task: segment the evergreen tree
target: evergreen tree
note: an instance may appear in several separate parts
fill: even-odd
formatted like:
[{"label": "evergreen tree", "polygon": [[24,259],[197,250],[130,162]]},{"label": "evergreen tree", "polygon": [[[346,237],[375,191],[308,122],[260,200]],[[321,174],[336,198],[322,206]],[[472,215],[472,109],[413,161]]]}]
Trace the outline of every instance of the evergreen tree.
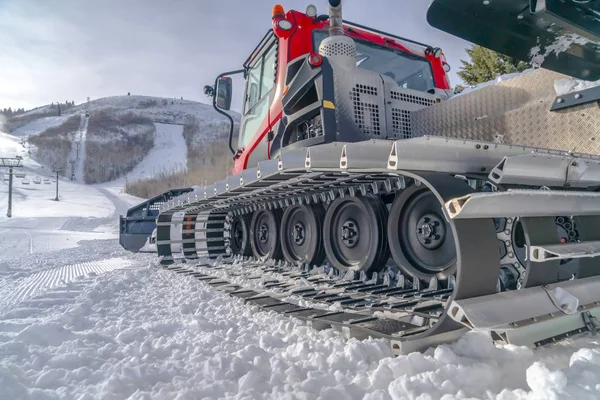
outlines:
[{"label": "evergreen tree", "polygon": [[466,51],[471,58],[471,62],[460,60],[463,65],[457,75],[466,83],[470,85],[474,85],[492,80],[501,75],[512,73],[521,72],[529,68],[528,64],[511,57],[501,54],[478,45],[475,45]]}]

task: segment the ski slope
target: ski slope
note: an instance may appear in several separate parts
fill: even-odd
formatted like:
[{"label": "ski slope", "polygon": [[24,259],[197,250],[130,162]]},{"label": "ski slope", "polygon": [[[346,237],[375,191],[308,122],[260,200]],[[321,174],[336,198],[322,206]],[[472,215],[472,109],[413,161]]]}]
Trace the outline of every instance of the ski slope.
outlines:
[{"label": "ski slope", "polygon": [[149,153],[131,172],[127,174],[127,180],[132,181],[150,178],[162,173],[169,173],[178,170],[186,170],[187,148],[183,135],[183,125],[171,124],[155,123],[156,128],[156,132],[154,140],[154,146]]},{"label": "ski slope", "polygon": [[18,128],[11,132],[11,135],[17,137],[25,139],[32,135],[38,134],[48,129],[53,127],[58,126],[65,122],[71,115],[67,114],[64,114],[60,116],[40,116],[40,118],[34,120]]},{"label": "ski slope", "polygon": [[76,139],[73,147],[75,148],[77,152],[75,169],[74,171],[75,179],[80,182],[84,182],[84,170],[86,154],[86,142],[89,119],[83,112],[81,118],[81,125]]}]

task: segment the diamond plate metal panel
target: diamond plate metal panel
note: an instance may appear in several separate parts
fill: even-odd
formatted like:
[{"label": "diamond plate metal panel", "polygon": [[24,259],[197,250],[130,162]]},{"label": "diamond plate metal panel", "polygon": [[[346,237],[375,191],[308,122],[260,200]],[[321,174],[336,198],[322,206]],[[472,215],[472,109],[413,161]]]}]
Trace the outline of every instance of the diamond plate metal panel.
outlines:
[{"label": "diamond plate metal panel", "polygon": [[554,88],[554,81],[568,77],[548,70],[539,69],[515,78],[462,95],[436,105],[412,113],[411,120],[413,135],[418,137],[428,135],[549,149],[589,154],[600,155],[600,109],[596,103],[578,106],[555,112],[549,111],[556,95]]}]

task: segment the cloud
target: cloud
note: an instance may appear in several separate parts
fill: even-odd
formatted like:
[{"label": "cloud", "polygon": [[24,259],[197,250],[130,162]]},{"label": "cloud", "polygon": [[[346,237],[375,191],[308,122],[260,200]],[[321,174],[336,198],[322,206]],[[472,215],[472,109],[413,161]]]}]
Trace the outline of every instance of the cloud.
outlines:
[{"label": "cloud", "polygon": [[[212,83],[219,72],[239,68],[271,25],[272,0],[225,0],[221,1],[175,0],[121,0],[48,2],[43,0],[20,0],[0,3],[0,107],[24,107],[29,108],[54,101],[74,100],[78,103],[87,99],[128,93],[185,98],[209,102],[202,92],[203,85]],[[411,0],[371,1],[347,0],[344,4],[345,18],[363,24],[443,47],[449,60],[456,69],[468,43],[428,27],[425,17],[428,2]],[[292,0],[283,2],[284,8],[306,9],[307,1]],[[236,99],[233,106],[240,110],[243,83],[237,80],[235,84]],[[314,1],[322,14],[327,10],[325,0]]]}]

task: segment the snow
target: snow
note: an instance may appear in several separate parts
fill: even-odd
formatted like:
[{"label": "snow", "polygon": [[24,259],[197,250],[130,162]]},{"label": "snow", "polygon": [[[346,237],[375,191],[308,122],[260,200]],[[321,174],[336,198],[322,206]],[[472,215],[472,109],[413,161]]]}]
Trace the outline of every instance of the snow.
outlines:
[{"label": "snow", "polygon": [[[121,181],[90,186],[60,179],[60,202],[53,201],[55,185],[23,185],[16,179],[13,218],[5,218],[6,183],[0,184],[0,346],[0,399],[364,399],[370,400],[483,399],[512,400],[529,399],[591,399],[600,397],[600,339],[589,335],[535,351],[524,347],[495,345],[487,333],[471,331],[454,344],[438,346],[425,352],[394,357],[386,341],[346,339],[340,332],[313,330],[300,320],[263,310],[217,290],[191,276],[176,274],[157,267],[155,254],[129,254],[118,245],[118,215],[142,200],[122,193]],[[180,125],[157,124],[156,147],[129,176],[146,176],[175,166],[186,150]],[[23,155],[27,175],[49,172],[30,159],[16,137],[0,133],[0,150]],[[203,271],[232,279],[232,274],[203,267]],[[239,276],[238,281],[249,286],[258,282]],[[264,274],[263,279],[276,278],[276,274]]]},{"label": "snow", "polygon": [[154,140],[154,146],[149,153],[131,172],[127,174],[127,179],[131,181],[138,180],[155,176],[161,173],[169,173],[178,170],[186,170],[187,148],[182,132],[183,132],[183,125],[155,123],[156,128],[156,132]]},{"label": "snow", "polygon": [[576,92],[587,89],[600,86],[600,80],[596,81],[588,81],[572,78],[563,78],[555,81],[554,86],[557,96],[562,96],[571,93]]},{"label": "snow", "polygon": [[75,179],[80,182],[84,182],[84,169],[86,153],[86,141],[89,119],[82,113],[82,122],[79,136],[77,139],[75,148],[77,148],[79,152],[78,154],[76,167],[75,170]]},{"label": "snow", "polygon": [[9,135],[0,131],[0,157],[8,157],[12,158],[18,156],[23,157],[27,152],[22,145],[20,140],[16,137],[12,135]]},{"label": "snow", "polygon": [[30,122],[18,128],[11,132],[11,135],[17,137],[25,139],[33,135],[38,134],[48,129],[53,127],[58,126],[65,122],[72,115],[64,114],[60,116],[41,117]]},{"label": "snow", "polygon": [[[92,113],[98,110],[108,108],[120,111],[134,111],[138,114],[151,118],[154,122],[159,122],[179,124],[184,124],[190,116],[196,117],[200,120],[208,122],[221,121],[226,122],[225,117],[215,111],[211,105],[195,101],[179,99],[172,99],[148,96],[130,95],[132,96],[114,96],[102,98],[88,102],[70,109],[69,112],[80,112],[85,109]],[[237,112],[230,111],[229,113],[235,120],[239,121],[240,116]]]},{"label": "snow", "polygon": [[492,80],[482,83],[465,88],[462,92],[455,95],[454,97],[456,97],[490,86],[518,77],[533,71],[533,69],[528,69],[522,72],[506,74],[501,75]]},{"label": "snow", "polygon": [[129,398],[280,399],[448,399],[471,398],[522,399],[590,399],[600,395],[600,352],[597,339],[587,338],[537,351],[513,346],[495,347],[487,334],[473,331],[454,344],[440,346],[425,353],[417,353],[393,358],[388,346],[381,340],[346,340],[338,332],[309,330],[302,322],[250,306],[190,277],[171,273],[154,267],[147,256],[139,256],[135,267],[117,268],[98,276],[89,275],[28,297],[0,316],[0,379],[5,395],[20,398],[92,398],[115,399]]},{"label": "snow", "polygon": [[532,65],[541,66],[544,62],[546,58],[552,54],[556,54],[556,58],[561,53],[568,51],[573,44],[584,45],[588,43],[592,43],[592,41],[574,33],[570,33],[556,37],[555,41],[551,44],[545,47],[543,54],[540,45],[536,46],[530,50],[530,56]]}]

